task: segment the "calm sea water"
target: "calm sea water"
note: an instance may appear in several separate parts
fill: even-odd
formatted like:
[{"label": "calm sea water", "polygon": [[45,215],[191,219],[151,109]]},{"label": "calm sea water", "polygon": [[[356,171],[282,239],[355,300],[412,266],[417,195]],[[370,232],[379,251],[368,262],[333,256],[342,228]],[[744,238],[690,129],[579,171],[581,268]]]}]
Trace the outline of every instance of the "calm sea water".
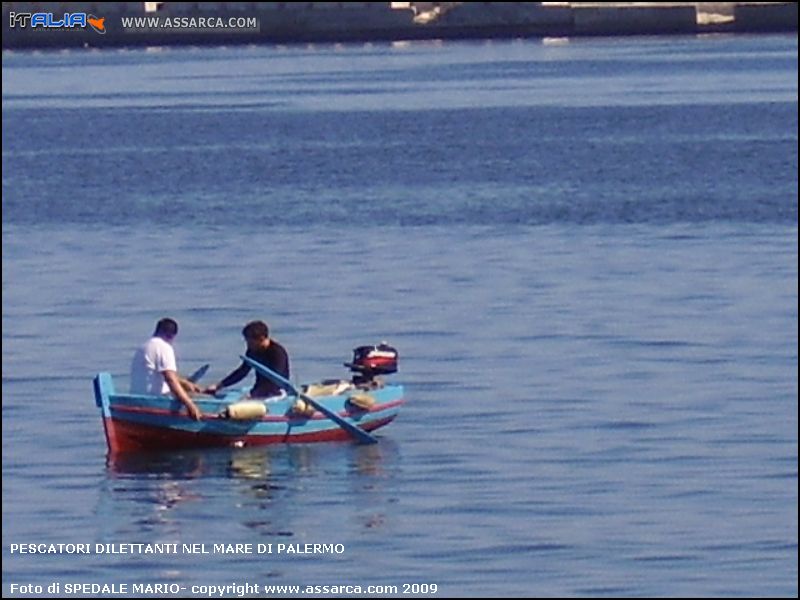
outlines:
[{"label": "calm sea water", "polygon": [[[179,584],[190,597],[194,585],[246,584],[290,585],[398,586],[398,596],[797,596],[798,101],[796,36],[687,37],[299,47],[199,48],[3,54],[2,92],[3,262],[3,594],[11,596],[11,584]],[[209,383],[237,365],[243,323],[263,317],[290,353],[297,382],[344,375],[353,346],[387,340],[399,349],[409,404],[373,447],[327,444],[142,455],[109,460],[90,382],[96,371],[111,371],[124,388],[130,354],[165,314],[179,319],[178,357],[186,372],[210,361]],[[95,543],[344,544],[342,555],[98,554]],[[12,543],[91,543],[90,555],[11,553]]]}]

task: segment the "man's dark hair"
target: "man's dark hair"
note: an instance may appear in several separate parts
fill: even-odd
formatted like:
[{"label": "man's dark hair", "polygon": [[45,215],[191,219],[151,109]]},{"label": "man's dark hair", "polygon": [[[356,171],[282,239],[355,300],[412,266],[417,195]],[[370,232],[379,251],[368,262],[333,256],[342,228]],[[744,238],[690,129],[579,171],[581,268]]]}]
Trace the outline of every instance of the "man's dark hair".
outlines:
[{"label": "man's dark hair", "polygon": [[267,338],[269,337],[269,329],[266,323],[259,321],[252,321],[245,326],[242,331],[242,335],[246,338],[252,338],[256,339]]},{"label": "man's dark hair", "polygon": [[173,338],[178,334],[178,324],[174,319],[168,318],[164,318],[159,320],[156,326],[155,335],[158,336]]}]

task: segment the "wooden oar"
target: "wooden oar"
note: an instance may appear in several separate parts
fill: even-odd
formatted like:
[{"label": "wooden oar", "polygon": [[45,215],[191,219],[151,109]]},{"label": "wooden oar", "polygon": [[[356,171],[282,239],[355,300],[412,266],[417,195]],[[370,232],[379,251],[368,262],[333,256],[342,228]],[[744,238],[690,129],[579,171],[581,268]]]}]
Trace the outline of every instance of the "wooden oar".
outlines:
[{"label": "wooden oar", "polygon": [[299,391],[286,379],[277,373],[260,363],[246,356],[241,355],[242,360],[260,373],[274,382],[283,389],[292,394],[297,396],[314,407],[336,423],[345,430],[357,441],[364,444],[374,444],[379,440],[369,433],[349,422],[333,411],[317,401],[313,398]]},{"label": "wooden oar", "polygon": [[205,364],[198,369],[191,375],[186,379],[191,382],[195,383],[205,375],[208,370],[210,366],[209,364]]}]

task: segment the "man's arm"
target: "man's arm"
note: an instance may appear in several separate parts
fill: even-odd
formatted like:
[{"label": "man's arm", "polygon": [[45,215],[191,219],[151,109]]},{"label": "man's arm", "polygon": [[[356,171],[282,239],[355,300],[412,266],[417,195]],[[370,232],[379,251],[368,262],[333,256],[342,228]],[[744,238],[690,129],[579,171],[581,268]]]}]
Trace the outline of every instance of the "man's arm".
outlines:
[{"label": "man's arm", "polygon": [[243,362],[240,366],[229,374],[218,383],[205,388],[204,392],[210,394],[214,394],[221,388],[229,386],[239,382],[247,375],[250,370],[250,366]]},{"label": "man's arm", "polygon": [[190,393],[201,393],[202,389],[199,385],[184,377],[178,374],[178,378],[180,383],[185,390]]},{"label": "man's arm", "polygon": [[185,405],[190,416],[195,420],[200,421],[202,414],[183,387],[180,376],[174,371],[168,370],[163,372],[164,378],[173,394],[177,399]]}]

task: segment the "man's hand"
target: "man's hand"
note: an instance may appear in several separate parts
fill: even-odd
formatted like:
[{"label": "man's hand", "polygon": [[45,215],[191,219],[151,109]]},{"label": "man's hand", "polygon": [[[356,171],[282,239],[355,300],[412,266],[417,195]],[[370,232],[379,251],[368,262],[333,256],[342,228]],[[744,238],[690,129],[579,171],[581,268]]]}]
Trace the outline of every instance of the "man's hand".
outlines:
[{"label": "man's hand", "polygon": [[200,421],[202,417],[202,413],[199,409],[194,402],[190,402],[186,404],[186,407],[190,417],[196,421]]},{"label": "man's hand", "polygon": [[219,389],[220,386],[217,384],[213,384],[213,385],[206,387],[203,391],[202,389],[202,393],[211,395],[215,395]]},{"label": "man's hand", "polygon": [[199,385],[187,379],[180,377],[180,382],[183,388],[189,393],[200,393],[202,389]]},{"label": "man's hand", "polygon": [[202,413],[194,403],[185,388],[182,380],[175,371],[168,370],[163,372],[164,377],[173,395],[186,407],[190,417],[197,421],[201,420]]}]

